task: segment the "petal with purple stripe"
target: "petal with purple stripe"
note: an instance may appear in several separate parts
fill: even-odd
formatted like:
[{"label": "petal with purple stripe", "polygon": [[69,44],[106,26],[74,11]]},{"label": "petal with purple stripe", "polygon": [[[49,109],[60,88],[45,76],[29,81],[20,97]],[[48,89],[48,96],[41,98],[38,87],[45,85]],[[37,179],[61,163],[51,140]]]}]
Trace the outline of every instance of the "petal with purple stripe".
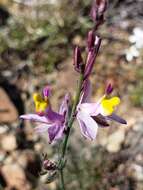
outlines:
[{"label": "petal with purple stripe", "polygon": [[90,117],[91,116],[83,112],[79,111],[77,115],[77,118],[79,122],[82,134],[87,138],[91,140],[94,140],[96,138],[98,127],[97,123]]},{"label": "petal with purple stripe", "polygon": [[40,116],[37,114],[24,114],[26,115],[21,115],[20,118],[21,119],[29,120],[35,122],[48,123],[51,121],[47,120],[49,119],[44,116]]}]

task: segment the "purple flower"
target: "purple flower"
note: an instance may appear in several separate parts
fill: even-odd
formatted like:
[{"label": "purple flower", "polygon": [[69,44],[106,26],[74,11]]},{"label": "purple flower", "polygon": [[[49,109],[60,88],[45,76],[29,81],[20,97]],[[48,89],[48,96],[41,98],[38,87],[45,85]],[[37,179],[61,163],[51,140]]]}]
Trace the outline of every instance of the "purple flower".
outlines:
[{"label": "purple flower", "polygon": [[[36,102],[40,108],[41,109],[40,104],[44,105],[45,110],[41,110],[43,111],[42,113],[44,114],[38,114],[40,113],[22,115],[19,117],[22,119],[33,121],[38,123],[38,125],[39,126],[35,127],[35,131],[39,133],[48,132],[49,141],[50,143],[55,142],[63,137],[65,128],[66,127],[66,123],[68,112],[69,94],[65,95],[64,99],[60,107],[60,109],[58,113],[53,111],[50,105],[48,105],[48,103],[46,108],[43,101],[45,100],[40,100],[41,102]],[[35,100],[37,101],[37,99]]]},{"label": "purple flower", "polygon": [[[109,120],[113,120],[122,124],[126,124],[126,121],[115,114],[114,111],[115,107],[120,103],[120,99],[118,97],[114,97],[109,99],[106,98],[106,94],[102,97],[95,103],[86,103],[82,101],[82,100],[84,96],[84,92],[83,94],[79,103],[77,107],[77,113],[76,117],[78,121],[81,131],[82,135],[87,138],[91,140],[94,140],[96,137],[98,129],[98,127],[107,127],[109,126],[108,122]],[[84,91],[86,93],[88,94],[88,92]]]}]

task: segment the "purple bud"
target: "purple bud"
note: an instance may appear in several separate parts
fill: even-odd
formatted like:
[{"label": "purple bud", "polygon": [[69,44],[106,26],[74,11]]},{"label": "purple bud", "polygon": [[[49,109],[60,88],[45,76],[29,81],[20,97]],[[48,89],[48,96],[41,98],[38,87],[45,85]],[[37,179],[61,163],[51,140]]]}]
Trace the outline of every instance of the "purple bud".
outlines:
[{"label": "purple bud", "polygon": [[93,21],[94,22],[98,22],[98,24],[101,24],[103,22],[104,18],[104,12],[106,11],[107,7],[107,0],[94,0],[91,10],[90,15]]},{"label": "purple bud", "polygon": [[97,0],[99,1],[98,12],[100,15],[104,14],[105,10],[106,12],[107,6],[107,0]]},{"label": "purple bud", "polygon": [[81,55],[81,51],[79,47],[77,47],[79,46],[75,47],[74,54],[74,67],[77,72],[81,72],[83,64],[83,60]]},{"label": "purple bud", "polygon": [[84,77],[86,78],[84,79],[89,78],[87,77],[91,74],[95,61],[97,55],[101,44],[101,38],[97,36],[96,36],[95,40],[94,47],[88,54],[86,64]]},{"label": "purple bud", "polygon": [[109,83],[106,88],[105,93],[108,95],[112,93],[113,89],[113,87],[111,83]]},{"label": "purple bud", "polygon": [[56,170],[57,168],[56,164],[52,162],[49,160],[44,160],[43,163],[43,168],[46,170]]},{"label": "purple bud", "polygon": [[46,86],[43,90],[43,94],[44,98],[49,97],[51,94],[51,88],[48,86]]},{"label": "purple bud", "polygon": [[93,30],[92,30],[88,32],[87,44],[89,52],[94,46],[95,40],[95,35]]}]

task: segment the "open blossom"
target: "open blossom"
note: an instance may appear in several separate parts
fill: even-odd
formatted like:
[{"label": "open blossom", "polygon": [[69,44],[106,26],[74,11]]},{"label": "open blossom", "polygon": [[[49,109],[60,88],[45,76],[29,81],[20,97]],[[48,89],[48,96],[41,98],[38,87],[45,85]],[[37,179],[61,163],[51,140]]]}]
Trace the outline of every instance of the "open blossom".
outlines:
[{"label": "open blossom", "polygon": [[[111,120],[113,120],[122,124],[126,124],[126,121],[118,116],[114,113],[115,107],[119,105],[120,101],[120,98],[118,97],[113,97],[109,99],[106,97],[108,94],[103,95],[96,103],[92,103],[84,102],[82,100],[84,96],[84,93],[81,98],[80,102],[77,107],[77,117],[76,115],[81,131],[82,135],[87,138],[91,140],[94,140],[96,137],[98,129],[98,127],[108,127],[109,125],[108,121]],[[111,86],[110,87],[111,89]]]},{"label": "open blossom", "polygon": [[23,119],[39,123],[37,127],[35,127],[35,131],[39,133],[46,132],[48,132],[49,142],[51,143],[56,141],[62,138],[64,133],[68,111],[69,94],[65,95],[64,99],[61,105],[58,113],[53,111],[51,107],[49,99],[49,95],[51,94],[50,88],[49,87],[45,87],[43,90],[43,96],[37,93],[34,94],[33,97],[34,100],[36,113],[32,114],[21,115],[20,118]]}]

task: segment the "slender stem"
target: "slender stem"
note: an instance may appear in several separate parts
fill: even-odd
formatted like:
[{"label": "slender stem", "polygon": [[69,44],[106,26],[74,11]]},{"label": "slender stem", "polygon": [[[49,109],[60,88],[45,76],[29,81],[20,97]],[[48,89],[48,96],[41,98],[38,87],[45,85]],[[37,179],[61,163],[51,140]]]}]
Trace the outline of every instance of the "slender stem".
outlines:
[{"label": "slender stem", "polygon": [[[61,183],[61,189],[64,190],[65,190],[64,180],[63,169],[64,169],[63,167],[63,163],[67,147],[68,140],[70,132],[70,130],[73,124],[75,117],[76,108],[80,98],[81,91],[84,78],[83,74],[81,74],[80,77],[78,86],[76,95],[73,105],[69,121],[67,127],[67,133],[64,140],[62,150],[61,158],[59,164],[60,168],[61,167],[60,171]],[[62,168],[61,166],[62,163]]]},{"label": "slender stem", "polygon": [[63,169],[61,169],[60,172],[61,184],[61,190],[65,190],[64,177],[63,173]]},{"label": "slender stem", "polygon": [[66,152],[67,144],[70,132],[70,130],[74,121],[76,108],[79,101],[80,97],[81,90],[84,77],[82,73],[80,76],[78,87],[77,92],[74,103],[73,104],[73,105],[70,118],[68,124],[67,130],[68,132],[66,136],[65,137],[62,150],[62,158],[64,158]]}]

